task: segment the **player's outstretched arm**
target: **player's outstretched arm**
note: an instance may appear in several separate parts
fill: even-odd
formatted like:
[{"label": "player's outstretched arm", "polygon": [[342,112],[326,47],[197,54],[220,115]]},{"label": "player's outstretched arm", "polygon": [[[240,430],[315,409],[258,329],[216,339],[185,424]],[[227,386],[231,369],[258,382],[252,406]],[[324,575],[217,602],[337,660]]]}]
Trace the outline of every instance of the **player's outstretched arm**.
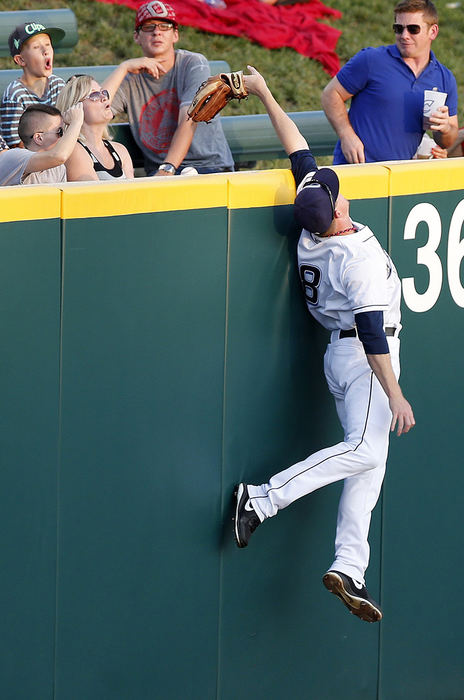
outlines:
[{"label": "player's outstretched arm", "polygon": [[280,106],[273,96],[262,75],[253,66],[247,66],[252,75],[244,75],[244,83],[248,93],[256,95],[262,102],[268,113],[275,131],[285,150],[288,155],[298,150],[307,149],[308,145],[306,140],[299,131],[296,125]]},{"label": "player's outstretched arm", "polygon": [[414,414],[410,405],[403,395],[393,370],[389,354],[367,354],[367,359],[375,375],[379,381],[388,398],[392,415],[391,430],[393,431],[397,426],[397,436],[408,432],[415,424]]}]

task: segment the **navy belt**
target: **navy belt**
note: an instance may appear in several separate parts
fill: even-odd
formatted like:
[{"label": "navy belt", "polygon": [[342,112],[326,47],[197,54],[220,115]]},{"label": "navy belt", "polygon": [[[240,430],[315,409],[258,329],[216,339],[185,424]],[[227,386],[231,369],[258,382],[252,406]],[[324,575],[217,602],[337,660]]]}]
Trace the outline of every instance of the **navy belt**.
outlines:
[{"label": "navy belt", "polygon": [[[351,337],[357,337],[357,328],[352,328],[347,330],[339,330],[339,338],[341,339]],[[397,329],[394,327],[385,327],[385,336],[394,336]]]}]

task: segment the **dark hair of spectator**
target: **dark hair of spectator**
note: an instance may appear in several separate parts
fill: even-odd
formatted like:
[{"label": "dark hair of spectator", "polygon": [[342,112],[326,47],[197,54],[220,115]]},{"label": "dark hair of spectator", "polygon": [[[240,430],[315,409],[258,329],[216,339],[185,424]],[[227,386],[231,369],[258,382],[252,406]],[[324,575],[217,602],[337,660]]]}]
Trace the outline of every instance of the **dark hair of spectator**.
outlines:
[{"label": "dark hair of spectator", "polygon": [[20,139],[24,142],[31,138],[37,132],[36,123],[36,116],[38,113],[47,114],[53,116],[61,116],[61,112],[56,107],[45,104],[34,104],[27,107],[19,119],[18,132]]}]

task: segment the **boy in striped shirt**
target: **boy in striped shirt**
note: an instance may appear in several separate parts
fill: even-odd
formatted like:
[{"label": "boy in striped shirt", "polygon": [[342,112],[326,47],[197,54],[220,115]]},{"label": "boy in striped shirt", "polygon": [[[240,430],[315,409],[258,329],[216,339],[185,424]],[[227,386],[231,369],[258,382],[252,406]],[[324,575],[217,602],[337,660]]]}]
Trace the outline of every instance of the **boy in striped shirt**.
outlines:
[{"label": "boy in striped shirt", "polygon": [[21,115],[28,106],[37,103],[46,104],[54,106],[58,95],[64,84],[63,80],[52,73],[53,65],[53,50],[52,41],[59,41],[66,35],[63,30],[56,28],[48,28],[37,22],[28,22],[17,27],[9,36],[9,46],[11,55],[15,63],[23,69],[22,77],[11,82],[4,91],[0,106],[1,126],[1,134],[10,148],[19,146],[18,126]]}]

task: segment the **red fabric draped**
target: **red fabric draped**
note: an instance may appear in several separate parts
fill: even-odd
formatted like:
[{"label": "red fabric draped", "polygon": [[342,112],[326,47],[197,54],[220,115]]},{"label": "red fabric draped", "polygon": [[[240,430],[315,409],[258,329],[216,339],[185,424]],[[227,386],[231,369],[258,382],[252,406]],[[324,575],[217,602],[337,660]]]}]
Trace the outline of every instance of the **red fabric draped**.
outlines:
[{"label": "red fabric draped", "polygon": [[[268,48],[290,47],[305,56],[319,61],[327,72],[332,76],[336,74],[340,67],[335,48],[341,31],[316,20],[322,18],[339,18],[342,14],[337,10],[327,7],[318,0],[290,5],[269,5],[256,0],[225,0],[228,6],[224,9],[216,9],[200,0],[170,0],[170,4],[174,7],[179,24],[194,27],[212,33],[246,37]],[[135,9],[141,4],[140,0],[98,0],[112,4],[120,4]]]}]

